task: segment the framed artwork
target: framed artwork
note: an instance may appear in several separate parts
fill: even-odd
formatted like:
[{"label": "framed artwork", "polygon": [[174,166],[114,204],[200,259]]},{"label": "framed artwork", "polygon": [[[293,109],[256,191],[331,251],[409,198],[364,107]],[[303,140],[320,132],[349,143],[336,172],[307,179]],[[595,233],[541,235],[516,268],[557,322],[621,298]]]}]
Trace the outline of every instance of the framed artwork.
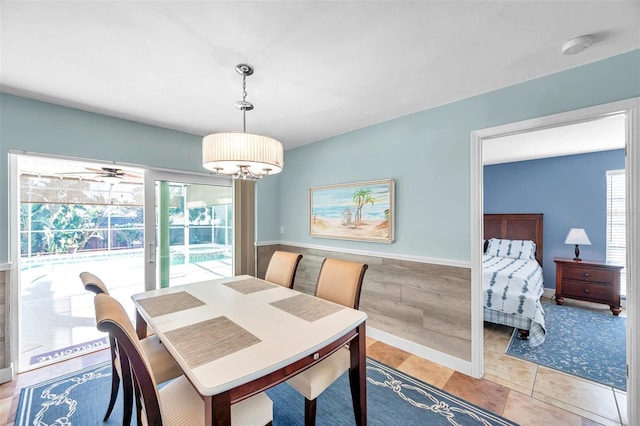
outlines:
[{"label": "framed artwork", "polygon": [[394,241],[394,180],[379,180],[309,188],[310,202],[310,235],[314,237],[390,243]]}]

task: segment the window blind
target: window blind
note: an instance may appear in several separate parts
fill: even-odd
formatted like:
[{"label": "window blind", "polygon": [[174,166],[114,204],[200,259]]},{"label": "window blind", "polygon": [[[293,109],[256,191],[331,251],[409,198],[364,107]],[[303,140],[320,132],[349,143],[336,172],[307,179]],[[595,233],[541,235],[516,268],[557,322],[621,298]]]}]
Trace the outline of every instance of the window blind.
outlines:
[{"label": "window blind", "polygon": [[625,179],[625,170],[615,170],[606,172],[607,186],[607,206],[606,247],[606,262],[614,264],[623,265],[624,267],[621,271],[620,283],[621,295],[626,297],[626,223],[625,208],[626,202]]}]

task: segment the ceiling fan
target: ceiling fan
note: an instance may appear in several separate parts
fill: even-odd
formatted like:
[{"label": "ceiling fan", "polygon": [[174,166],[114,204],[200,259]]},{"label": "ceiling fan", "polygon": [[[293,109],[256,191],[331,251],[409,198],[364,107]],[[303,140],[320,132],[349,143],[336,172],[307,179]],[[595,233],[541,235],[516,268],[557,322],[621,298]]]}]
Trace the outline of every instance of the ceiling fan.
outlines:
[{"label": "ceiling fan", "polygon": [[87,171],[58,173],[59,176],[65,175],[70,176],[77,176],[82,178],[86,175],[93,175],[89,177],[89,179],[114,184],[125,181],[139,181],[142,177],[140,173],[125,170],[118,168],[103,167],[99,168],[85,167]]}]

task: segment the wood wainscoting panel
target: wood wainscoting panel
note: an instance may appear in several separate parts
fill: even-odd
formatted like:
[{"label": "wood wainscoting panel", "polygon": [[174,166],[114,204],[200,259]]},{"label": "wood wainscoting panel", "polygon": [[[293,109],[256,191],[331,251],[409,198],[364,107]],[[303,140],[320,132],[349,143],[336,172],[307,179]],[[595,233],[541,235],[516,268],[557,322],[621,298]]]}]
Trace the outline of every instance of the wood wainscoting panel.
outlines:
[{"label": "wood wainscoting panel", "polygon": [[420,262],[346,253],[278,244],[257,247],[257,276],[263,278],[272,253],[276,250],[300,253],[304,256],[299,264],[293,288],[308,294],[314,294],[319,271],[323,260],[328,257],[365,263],[369,266],[364,278],[359,308],[368,314],[368,326],[466,361],[471,360],[471,279],[470,268],[432,264]]}]

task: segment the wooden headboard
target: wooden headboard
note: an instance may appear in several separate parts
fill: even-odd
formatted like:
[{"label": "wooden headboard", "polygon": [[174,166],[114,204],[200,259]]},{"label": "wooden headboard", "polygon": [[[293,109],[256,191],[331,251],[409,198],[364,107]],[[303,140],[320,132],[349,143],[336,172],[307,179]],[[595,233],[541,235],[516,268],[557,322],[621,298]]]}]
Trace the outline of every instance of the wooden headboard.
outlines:
[{"label": "wooden headboard", "polygon": [[537,213],[535,214],[484,214],[484,239],[487,241],[491,238],[526,240],[531,240],[535,242],[536,246],[536,259],[542,267],[543,253],[543,213]]}]

